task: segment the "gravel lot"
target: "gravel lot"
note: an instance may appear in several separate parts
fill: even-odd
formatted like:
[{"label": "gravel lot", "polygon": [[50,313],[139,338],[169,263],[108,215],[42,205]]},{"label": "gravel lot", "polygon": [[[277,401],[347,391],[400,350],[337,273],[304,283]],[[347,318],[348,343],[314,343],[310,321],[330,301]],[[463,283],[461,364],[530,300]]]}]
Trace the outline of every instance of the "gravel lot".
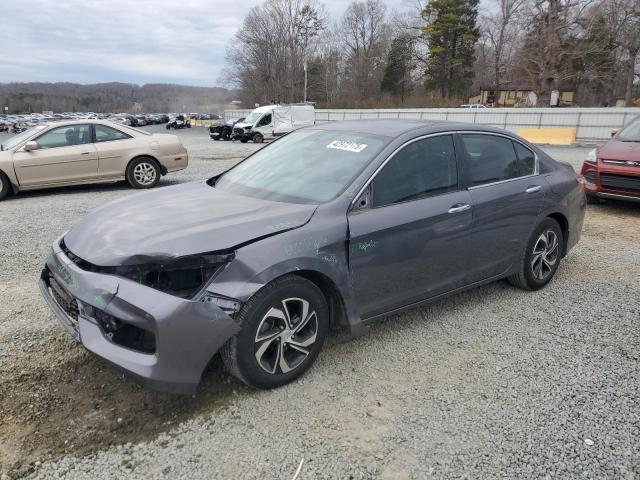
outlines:
[{"label": "gravel lot", "polygon": [[[51,242],[94,207],[135,192],[124,185],[60,189],[23,194],[0,203],[0,477],[5,478],[244,478],[292,478],[302,460],[300,479],[325,478],[640,478],[640,257],[640,206],[613,202],[589,208],[581,242],[564,261],[555,279],[546,289],[533,293],[518,291],[502,281],[390,318],[373,326],[368,336],[351,341],[337,335],[330,338],[315,366],[300,381],[277,390],[265,392],[246,389],[213,361],[196,396],[184,398],[149,392],[84,351],[62,333],[40,297],[36,281]],[[191,155],[189,170],[163,178],[160,186],[210,177],[259,147],[209,141],[204,128],[179,132]],[[553,147],[551,154],[578,167],[587,149]]]}]

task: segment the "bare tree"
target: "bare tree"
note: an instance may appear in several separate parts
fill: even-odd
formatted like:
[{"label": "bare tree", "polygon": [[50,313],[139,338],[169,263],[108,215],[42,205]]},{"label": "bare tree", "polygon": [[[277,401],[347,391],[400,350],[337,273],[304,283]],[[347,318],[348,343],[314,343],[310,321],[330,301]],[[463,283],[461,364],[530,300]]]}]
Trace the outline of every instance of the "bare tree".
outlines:
[{"label": "bare tree", "polygon": [[266,0],[262,6],[254,7],[245,17],[242,28],[236,34],[234,43],[227,50],[227,60],[229,67],[229,79],[245,92],[245,100],[249,103],[262,103],[278,101],[295,101],[304,97],[304,59],[309,53],[309,49],[314,46],[313,40],[324,27],[325,19],[324,9],[317,6],[315,0]]},{"label": "bare tree", "polygon": [[362,101],[367,100],[373,97],[379,97],[380,91],[380,83],[386,50],[390,40],[389,27],[386,21],[386,5],[380,0],[367,0],[351,3],[342,18],[342,37],[345,47],[349,72],[351,91],[352,97]]},{"label": "bare tree", "polygon": [[577,73],[575,66],[580,57],[587,54],[592,50],[597,50],[597,46],[574,41],[583,33],[585,27],[578,21],[584,17],[585,9],[592,4],[592,0],[534,0],[531,23],[526,35],[524,47],[519,51],[518,66],[521,75],[533,85],[538,98],[538,103],[544,106],[549,106],[552,91],[559,90],[563,83],[576,81]]},{"label": "bare tree", "polygon": [[637,0],[609,0],[606,4],[611,16],[615,19],[615,24],[619,26],[617,37],[618,41],[618,45],[623,52],[625,82],[624,99],[626,106],[632,106],[633,84],[635,73],[636,60],[640,54],[640,2]]},{"label": "bare tree", "polygon": [[523,27],[523,17],[526,15],[530,0],[494,0],[481,17],[482,41],[482,48],[485,55],[490,52],[492,67],[491,79],[495,87],[496,100],[499,100],[499,91],[505,80],[509,81],[510,70]]}]

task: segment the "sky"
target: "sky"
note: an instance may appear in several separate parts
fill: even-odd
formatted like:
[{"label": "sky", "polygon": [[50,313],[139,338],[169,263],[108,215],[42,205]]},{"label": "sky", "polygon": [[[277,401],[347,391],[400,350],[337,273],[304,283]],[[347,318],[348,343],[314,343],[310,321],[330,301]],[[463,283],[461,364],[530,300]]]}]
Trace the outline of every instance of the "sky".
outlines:
[{"label": "sky", "polygon": [[[0,37],[0,83],[13,82],[57,82],[98,83],[115,81],[140,84],[149,83],[174,83],[188,85],[209,86],[224,85],[219,80],[224,67],[225,51],[249,10],[263,0],[1,0]],[[321,0],[334,20],[344,13],[349,0]],[[386,0],[389,9],[403,9],[411,0]]]}]

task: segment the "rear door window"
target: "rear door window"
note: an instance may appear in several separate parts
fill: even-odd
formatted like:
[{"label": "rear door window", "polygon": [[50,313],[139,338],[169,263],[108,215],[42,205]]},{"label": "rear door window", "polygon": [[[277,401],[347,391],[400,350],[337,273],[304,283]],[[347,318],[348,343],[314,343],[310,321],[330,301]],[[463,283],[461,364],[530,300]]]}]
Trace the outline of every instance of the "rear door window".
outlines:
[{"label": "rear door window", "polygon": [[466,152],[465,159],[470,186],[477,186],[515,178],[521,176],[518,158],[512,141],[504,137],[494,135],[476,134],[461,134],[462,142]]},{"label": "rear door window", "polygon": [[535,173],[535,156],[533,152],[529,149],[517,142],[513,142],[518,157],[518,161],[519,171],[521,176],[531,175]]},{"label": "rear door window", "polygon": [[104,125],[96,124],[95,127],[95,135],[97,143],[117,140],[121,140],[131,138],[130,136],[118,130]]}]

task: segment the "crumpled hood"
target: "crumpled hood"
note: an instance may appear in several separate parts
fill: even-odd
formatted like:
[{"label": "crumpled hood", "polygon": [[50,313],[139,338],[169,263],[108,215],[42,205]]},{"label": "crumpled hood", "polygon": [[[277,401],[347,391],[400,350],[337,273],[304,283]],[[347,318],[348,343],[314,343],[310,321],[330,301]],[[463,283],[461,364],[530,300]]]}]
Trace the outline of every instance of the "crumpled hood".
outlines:
[{"label": "crumpled hood", "polygon": [[256,239],[301,226],[308,222],[316,209],[316,205],[289,204],[230,194],[212,187],[205,182],[198,182],[169,187],[161,188],[111,202],[93,211],[67,233],[64,238],[65,245],[74,254],[82,259],[99,266],[110,266],[140,264],[188,255],[229,249]]}]

